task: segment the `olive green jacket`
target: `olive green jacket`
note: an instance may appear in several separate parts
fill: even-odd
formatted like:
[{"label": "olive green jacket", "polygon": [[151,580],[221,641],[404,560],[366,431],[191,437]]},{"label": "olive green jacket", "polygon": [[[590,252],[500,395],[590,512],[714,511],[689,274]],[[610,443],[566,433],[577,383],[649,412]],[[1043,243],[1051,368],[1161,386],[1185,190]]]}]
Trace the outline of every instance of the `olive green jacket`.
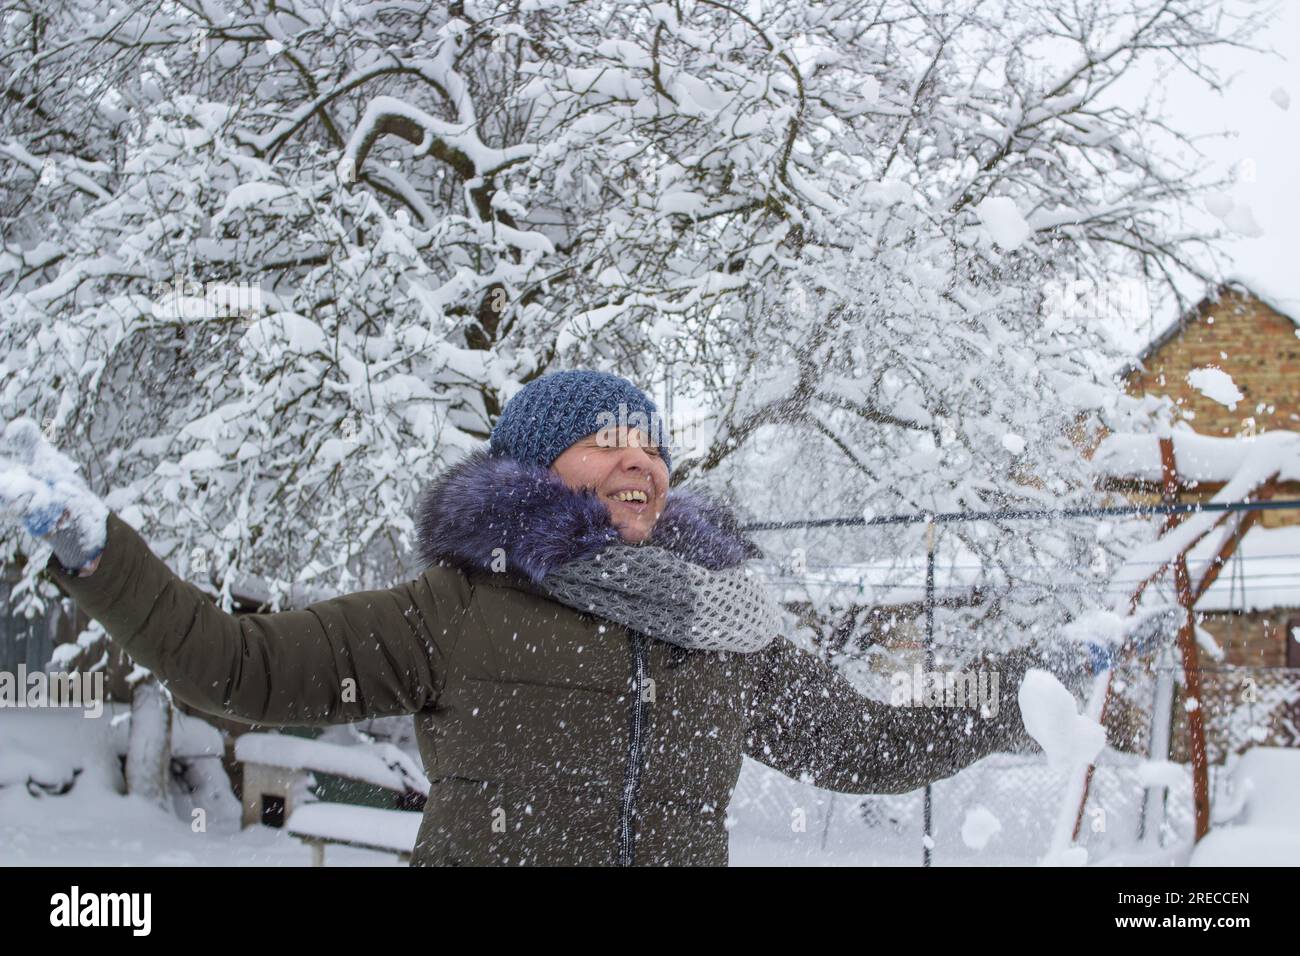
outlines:
[{"label": "olive green jacket", "polygon": [[431,787],[411,864],[726,865],[728,857],[727,807],[745,755],[824,789],[854,794],[907,792],[954,773],[992,751],[1034,749],[1022,726],[1016,693],[1029,657],[1011,654],[998,660],[1000,701],[991,718],[964,707],[895,707],[863,697],[827,663],[780,638],[758,654],[687,651],[553,602],[523,575],[436,565],[396,587],[348,594],[295,610],[235,616],[223,612],[199,589],[175,575],[116,513],[109,513],[107,545],[93,575],[73,577],[51,557],[47,573],[137,661],[157,675],[176,698],[203,712],[266,725],[312,726],[412,714]]}]

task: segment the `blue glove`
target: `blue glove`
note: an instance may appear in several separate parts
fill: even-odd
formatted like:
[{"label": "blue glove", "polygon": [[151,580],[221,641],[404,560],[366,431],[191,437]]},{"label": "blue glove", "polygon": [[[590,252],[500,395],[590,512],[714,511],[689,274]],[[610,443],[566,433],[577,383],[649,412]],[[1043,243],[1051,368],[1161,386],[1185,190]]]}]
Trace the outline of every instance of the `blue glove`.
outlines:
[{"label": "blue glove", "polygon": [[1135,642],[1130,640],[1118,646],[1091,641],[1084,642],[1082,646],[1087,656],[1091,674],[1096,675],[1114,667],[1122,653],[1131,647],[1133,654],[1141,654],[1158,643],[1162,635],[1158,628],[1147,628],[1145,636]]},{"label": "blue glove", "polygon": [[106,543],[108,509],[76,472],[76,465],[46,441],[36,424],[30,418],[19,418],[8,424],[0,441],[0,513],[19,520],[32,537],[47,539],[60,563],[70,571],[83,568],[101,554]]},{"label": "blue glove", "polygon": [[1087,656],[1089,669],[1094,676],[1114,666],[1117,649],[1111,645],[1088,641],[1083,646]]}]

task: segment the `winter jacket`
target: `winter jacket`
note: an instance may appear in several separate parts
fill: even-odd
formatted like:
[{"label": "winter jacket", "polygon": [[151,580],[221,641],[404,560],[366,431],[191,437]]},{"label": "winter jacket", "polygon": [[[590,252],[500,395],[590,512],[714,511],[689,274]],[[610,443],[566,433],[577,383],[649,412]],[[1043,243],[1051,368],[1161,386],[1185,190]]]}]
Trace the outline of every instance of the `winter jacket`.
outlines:
[{"label": "winter jacket", "polygon": [[[994,717],[963,707],[894,707],[862,696],[828,663],[780,638],[758,654],[688,651],[549,600],[534,582],[554,563],[592,554],[618,535],[593,494],[571,492],[547,471],[474,454],[446,473],[422,496],[418,523],[426,571],[392,588],[357,592],[284,612],[231,616],[173,573],[116,513],[109,514],[107,544],[96,572],[76,578],[51,557],[47,573],[138,662],[153,671],[178,699],[201,711],[263,725],[311,726],[413,714],[424,767],[432,783],[411,865],[726,865],[728,858],[727,808],[745,754],[788,775],[843,794],[902,793],[953,774],[991,751],[1035,749],[1022,726],[1015,694],[1030,658],[1018,653],[998,659],[1000,702]],[[755,553],[725,505],[687,489],[673,489],[650,540],[698,561],[722,564]]]}]

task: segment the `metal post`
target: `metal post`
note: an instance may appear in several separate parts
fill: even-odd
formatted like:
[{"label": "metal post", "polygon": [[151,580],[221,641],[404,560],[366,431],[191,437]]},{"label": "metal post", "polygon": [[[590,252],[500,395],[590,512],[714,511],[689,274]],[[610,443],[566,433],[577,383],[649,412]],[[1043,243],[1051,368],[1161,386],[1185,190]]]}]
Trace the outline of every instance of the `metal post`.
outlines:
[{"label": "metal post", "polygon": [[[1174,666],[1173,653],[1169,647],[1163,646],[1158,651],[1150,731],[1150,759],[1154,761],[1168,761],[1170,754],[1172,712],[1174,697]],[[1164,785],[1144,788],[1139,837],[1144,844],[1155,847],[1161,846],[1166,813],[1168,790]]]},{"label": "metal post", "polygon": [[[928,679],[933,670],[934,663],[933,646],[934,576],[934,561],[935,524],[933,520],[928,520],[926,528],[927,562],[925,603],[926,617],[925,656],[926,663],[923,680]],[[923,819],[923,867],[930,867],[932,862],[933,828],[932,823],[932,785],[928,783],[924,787]]]}]

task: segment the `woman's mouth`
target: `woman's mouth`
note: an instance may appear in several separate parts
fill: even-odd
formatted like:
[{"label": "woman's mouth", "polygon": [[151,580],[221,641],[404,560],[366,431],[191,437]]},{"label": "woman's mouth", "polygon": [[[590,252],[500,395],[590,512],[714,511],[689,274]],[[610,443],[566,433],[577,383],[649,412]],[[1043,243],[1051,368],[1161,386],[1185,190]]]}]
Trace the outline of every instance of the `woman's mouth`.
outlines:
[{"label": "woman's mouth", "polygon": [[643,513],[649,506],[649,495],[646,491],[638,489],[627,489],[610,493],[605,497],[631,512],[637,514]]}]

